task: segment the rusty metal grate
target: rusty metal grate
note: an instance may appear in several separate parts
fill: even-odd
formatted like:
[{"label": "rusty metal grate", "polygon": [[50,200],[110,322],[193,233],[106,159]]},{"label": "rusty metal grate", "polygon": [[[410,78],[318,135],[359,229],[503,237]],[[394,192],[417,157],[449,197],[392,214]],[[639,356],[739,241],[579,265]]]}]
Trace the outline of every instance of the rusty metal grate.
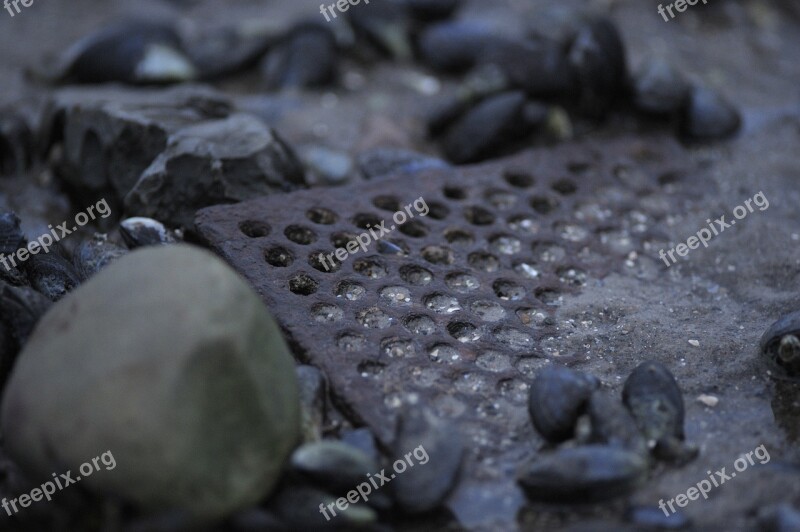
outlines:
[{"label": "rusty metal grate", "polygon": [[[660,138],[579,143],[534,151],[498,162],[359,184],[343,188],[309,190],[201,210],[196,220],[197,234],[249,280],[281,323],[298,357],[325,370],[338,401],[350,416],[368,425],[384,443],[392,440],[396,417],[405,402],[418,400],[445,418],[455,419],[474,445],[473,455],[482,461],[514,448],[515,441],[528,440],[523,448],[529,453],[534,439],[526,411],[527,383],[553,350],[546,341],[555,334],[552,317],[555,307],[585,284],[623,267],[633,253],[643,253],[666,240],[657,231],[675,200],[689,195],[684,152],[671,140]],[[366,222],[385,219],[390,227],[392,212],[420,197],[425,198],[431,214],[403,225],[386,238],[408,254],[381,254],[398,249],[372,243],[368,252],[355,254],[334,271],[326,272],[316,257],[327,254],[362,232]]]}]

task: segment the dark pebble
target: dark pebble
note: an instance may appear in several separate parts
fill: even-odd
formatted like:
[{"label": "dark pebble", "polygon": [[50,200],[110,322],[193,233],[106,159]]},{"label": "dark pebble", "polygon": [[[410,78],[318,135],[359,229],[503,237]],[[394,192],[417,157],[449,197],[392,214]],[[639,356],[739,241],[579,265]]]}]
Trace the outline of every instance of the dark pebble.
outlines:
[{"label": "dark pebble", "polygon": [[24,346],[38,321],[51,306],[52,301],[32,288],[26,286],[18,287],[3,284],[0,290],[0,320],[7,326],[13,338],[20,348]]},{"label": "dark pebble", "polygon": [[452,17],[458,8],[463,4],[463,0],[403,0],[403,4],[413,19],[423,22],[429,22],[443,20]]},{"label": "dark pebble", "polygon": [[551,97],[561,95],[572,90],[574,83],[574,72],[569,63],[564,47],[554,41],[540,40],[490,39],[486,44],[480,55],[479,62],[496,64],[504,72],[513,88],[523,90],[531,97]]},{"label": "dark pebble", "polygon": [[596,18],[587,21],[580,26],[569,51],[569,62],[575,73],[578,105],[581,111],[586,115],[593,118],[604,118],[626,86],[627,80],[626,53],[619,33],[613,22],[604,18]]},{"label": "dark pebble", "polygon": [[407,150],[391,148],[377,148],[360,153],[357,158],[358,168],[366,179],[375,179],[392,175],[413,173],[425,170],[436,169],[448,169],[450,165],[438,158]]},{"label": "dark pebble", "polygon": [[664,438],[673,437],[682,440],[684,436],[684,406],[682,393],[674,377],[666,366],[656,361],[646,361],[635,368],[626,380],[623,389],[623,400],[633,416],[642,433],[648,441],[656,442]]},{"label": "dark pebble", "polygon": [[235,532],[289,532],[289,529],[283,525],[275,514],[259,508],[254,508],[237,513],[231,517],[226,528]]},{"label": "dark pebble", "polygon": [[761,511],[759,516],[760,530],[763,532],[800,532],[800,511],[788,504],[784,503],[779,505],[767,508]]},{"label": "dark pebble", "polygon": [[[464,451],[463,440],[455,427],[423,410],[411,410],[406,412],[400,420],[398,427],[398,435],[392,447],[391,463],[387,465],[387,474],[394,473],[393,464],[403,461],[407,467],[404,472],[397,474],[390,484],[395,500],[403,510],[412,513],[422,513],[438,507],[455,487],[460,471]],[[414,465],[410,466],[404,457],[411,452],[410,459]]]},{"label": "dark pebble", "polygon": [[54,77],[69,81],[83,83],[103,83],[115,81],[134,84],[151,83],[165,83],[187,81],[195,78],[196,72],[194,66],[184,53],[179,37],[172,26],[162,23],[143,21],[128,21],[108,27],[90,35],[79,41],[65,52],[59,72],[54,72]]},{"label": "dark pebble", "polygon": [[401,3],[385,2],[374,2],[350,7],[347,13],[348,18],[358,39],[370,45],[383,54],[398,60],[408,60],[412,59],[411,22],[408,12]]},{"label": "dark pebble", "polygon": [[680,530],[689,528],[691,522],[687,516],[679,511],[665,515],[663,510],[658,507],[642,506],[628,508],[625,517],[627,521],[637,526],[649,530]]},{"label": "dark pebble", "polygon": [[538,374],[532,383],[529,393],[528,409],[533,424],[537,431],[548,441],[552,443],[558,443],[573,437],[576,422],[578,418],[586,409],[588,400],[594,390],[598,388],[599,382],[595,377],[560,366],[554,365],[546,368]]},{"label": "dark pebble", "polygon": [[[768,328],[760,339],[760,350],[763,356],[767,358],[771,366],[778,368],[792,377],[800,377],[800,354],[797,345],[797,341],[800,337],[800,311],[794,311],[781,317]],[[785,346],[780,347],[786,336]]]},{"label": "dark pebble", "polygon": [[519,481],[529,498],[536,501],[571,503],[593,502],[610,499],[630,492],[641,482],[647,470],[646,460],[638,454],[622,449],[600,445],[588,445],[583,447],[566,448],[541,456],[524,469]]},{"label": "dark pebble", "polygon": [[61,256],[57,249],[53,249],[49,253],[32,255],[25,263],[25,267],[31,286],[53,301],[57,301],[80,284],[80,277],[70,261]]},{"label": "dark pebble", "polygon": [[418,42],[419,55],[424,63],[435,70],[446,73],[455,73],[464,71],[476,65],[480,55],[489,41],[500,39],[491,33],[487,26],[477,21],[458,21],[440,24],[427,29],[421,35]]},{"label": "dark pebble", "polygon": [[524,120],[524,111],[526,102],[524,94],[520,92],[510,92],[487,98],[460,118],[449,130],[443,139],[443,149],[448,159],[457,164],[464,164],[476,162],[499,155],[511,145],[518,144],[533,128]]},{"label": "dark pebble", "polygon": [[680,73],[664,60],[657,59],[648,62],[637,72],[633,81],[634,103],[636,109],[644,113],[658,115],[664,115],[676,113],[685,107],[691,92],[691,86],[688,82]]},{"label": "dark pebble", "polygon": [[299,25],[287,36],[286,40],[269,53],[266,57],[262,67],[265,83],[268,89],[301,88],[321,87],[330,84],[335,80],[338,61],[334,34],[325,27],[317,24],[310,23]]},{"label": "dark pebble", "polygon": [[603,443],[613,447],[627,449],[643,456],[647,456],[648,450],[646,442],[639,430],[634,419],[617,396],[613,396],[602,390],[596,390],[590,397],[588,411],[591,423],[592,435],[592,441],[599,443]]},{"label": "dark pebble", "polygon": [[731,136],[739,130],[741,123],[740,115],[737,109],[717,93],[705,88],[695,88],[692,92],[687,105],[684,110],[681,123],[681,134],[685,139],[702,141],[707,140],[723,139]]},{"label": "dark pebble", "polygon": [[34,138],[30,128],[25,119],[9,110],[2,110],[0,114],[0,176],[12,176],[24,171],[31,167],[35,146]]}]

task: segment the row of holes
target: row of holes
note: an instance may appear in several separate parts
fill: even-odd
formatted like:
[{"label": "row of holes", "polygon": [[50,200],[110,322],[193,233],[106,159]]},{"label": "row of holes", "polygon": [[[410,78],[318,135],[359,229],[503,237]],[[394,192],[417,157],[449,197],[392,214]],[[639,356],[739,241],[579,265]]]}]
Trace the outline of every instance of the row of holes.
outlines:
[{"label": "row of holes", "polygon": [[[489,237],[488,242],[490,248],[500,255],[514,255],[520,253],[523,247],[523,240],[512,235],[503,233],[499,233]],[[448,243],[460,246],[469,246],[475,243],[475,236],[467,230],[451,228],[444,231],[444,236]],[[283,247],[278,246],[266,251],[267,261],[270,265],[286,267],[290,265],[293,260],[293,255]],[[384,254],[399,255],[406,255],[410,252],[408,245],[401,240],[395,239],[378,240],[379,252]],[[351,244],[361,251],[356,234],[344,232],[338,232],[331,235],[330,241],[334,248],[346,248]],[[282,254],[286,254],[291,258],[287,261],[274,262],[269,257],[273,254],[272,249],[278,249]],[[551,242],[535,241],[530,245],[535,252],[543,246],[555,245]],[[326,254],[321,251],[312,252],[312,255],[324,254],[326,257],[334,252],[330,249]],[[298,233],[289,232],[294,237],[289,239],[297,243]],[[442,261],[431,260],[435,263],[450,264],[450,260]],[[392,246],[386,245],[381,249],[381,242],[388,242]],[[424,249],[433,249],[441,247],[432,245]],[[314,243],[303,240],[303,244]],[[447,252],[447,256],[452,254]]]},{"label": "row of holes", "polygon": [[[531,334],[506,325],[496,326],[490,331],[486,328],[461,319],[453,319],[444,328],[449,335],[460,343],[472,343],[480,341],[486,336],[507,346],[511,346],[512,351],[528,351],[534,348],[534,338]],[[439,332],[439,328],[431,317],[421,314],[410,314],[401,320],[403,327],[411,333],[418,336],[432,336]],[[351,331],[339,334],[336,339],[338,347],[347,351],[361,351],[367,346],[367,337],[359,332]],[[413,340],[391,339],[395,342],[399,341],[411,346]]]},{"label": "row of holes", "polygon": [[[501,278],[495,280],[492,284],[492,289],[497,297],[505,301],[518,301],[524,299],[527,294],[527,289],[522,285],[510,279]],[[481,282],[474,276],[465,272],[452,272],[445,277],[446,284],[453,290],[460,293],[468,293],[478,289]],[[407,283],[413,286],[426,286],[433,280],[434,274],[425,268],[415,265],[408,265],[400,268],[400,276]],[[296,294],[306,296],[314,294],[318,291],[320,283],[315,279],[306,273],[298,273],[289,279],[289,290]],[[358,299],[366,290],[363,286],[352,281],[343,281],[338,283],[334,291],[337,296],[353,300]],[[356,272],[374,279],[383,278],[387,275],[377,275],[378,269],[382,267],[378,262],[371,259],[361,259],[362,262],[353,265]],[[535,296],[545,302],[551,302],[559,291],[549,288],[537,288],[534,292]],[[564,272],[568,273],[575,269],[564,269]]]},{"label": "row of holes", "polygon": [[[464,215],[467,221],[475,225],[488,225],[494,222],[494,216],[490,211],[478,206],[465,208]],[[509,207],[518,198],[514,193],[500,189],[488,189],[485,194],[487,201],[498,207]],[[318,207],[306,211],[307,218],[314,223],[322,225],[332,225],[338,221],[338,215],[329,209]],[[247,237],[258,238],[266,236],[272,231],[268,224],[258,221],[248,220],[240,224],[240,229]],[[393,196],[383,195],[373,198],[373,205],[379,209],[391,212],[401,211],[403,207],[399,199]],[[535,196],[529,199],[532,208],[542,214],[547,214],[559,205],[557,200],[543,196]],[[378,215],[361,213],[353,216],[353,224],[362,229],[379,225],[382,220]],[[429,209],[427,216],[439,220],[445,219],[450,213],[450,209],[441,203],[431,202],[425,202]],[[572,194],[577,191],[577,186],[571,181],[565,179],[553,184],[553,189],[564,195]],[[459,187],[445,186],[444,191],[445,196],[451,199],[466,199],[466,191]],[[288,233],[287,227],[287,237],[293,239]],[[294,240],[300,243],[311,243]]]},{"label": "row of holes", "polygon": [[[467,255],[467,263],[475,269],[489,273],[497,272],[501,267],[501,260],[498,255],[514,255],[522,252],[521,245],[516,239],[509,240],[504,236],[492,244],[495,247],[502,245],[505,251],[501,251],[496,255],[485,251],[475,251]],[[565,252],[563,248],[550,242],[537,241],[531,244],[531,250],[539,258],[533,259],[519,259],[514,264],[514,269],[519,269],[523,263],[531,267],[541,262],[552,263],[557,262],[564,258]],[[353,269],[357,272],[369,277],[378,279],[388,275],[388,267],[386,262],[376,255],[365,258],[360,258],[354,261]],[[333,255],[320,251],[313,251],[308,255],[307,263],[321,273],[334,273],[340,271],[342,263]],[[455,262],[454,252],[446,246],[430,245],[421,249],[421,257],[430,264],[449,266]],[[282,268],[291,266],[295,260],[295,254],[284,246],[273,246],[264,252],[265,261],[271,266]],[[394,246],[408,254],[407,248],[402,242]]]},{"label": "row of holes", "polygon": [[[284,235],[291,241],[301,245],[309,245],[316,241],[317,235],[312,228],[300,225],[294,224],[284,228]],[[473,225],[480,226],[487,226],[495,223],[496,217],[494,213],[480,206],[470,206],[465,208],[463,212],[466,220]],[[254,220],[248,220],[240,223],[239,228],[244,235],[251,238],[261,238],[271,235],[272,228],[266,223]],[[384,220],[379,216],[371,213],[358,213],[352,217],[353,226],[368,231],[371,227],[377,233],[381,224]],[[402,233],[410,237],[419,238],[427,236],[431,230],[426,224],[418,220],[410,220],[397,228]],[[557,202],[545,197],[531,198],[531,205],[539,214],[547,214],[559,206]],[[528,216],[523,214],[518,214],[507,219],[510,225]],[[436,219],[442,219],[434,216],[432,206],[429,215]]]}]

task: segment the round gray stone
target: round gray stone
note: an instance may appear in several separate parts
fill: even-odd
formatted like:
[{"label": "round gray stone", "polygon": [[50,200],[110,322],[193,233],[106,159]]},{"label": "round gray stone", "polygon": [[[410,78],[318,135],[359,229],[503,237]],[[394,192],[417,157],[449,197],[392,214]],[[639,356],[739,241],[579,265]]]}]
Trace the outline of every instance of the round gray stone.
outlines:
[{"label": "round gray stone", "polygon": [[41,320],[16,363],[2,401],[2,428],[8,452],[35,480],[71,470],[75,479],[80,465],[107,451],[112,453],[116,466],[109,470],[102,467],[79,482],[82,487],[119,496],[148,509],[175,509],[205,520],[221,517],[265,499],[275,485],[288,455],[299,439],[298,393],[292,358],[277,326],[256,294],[232,269],[209,252],[185,245],[144,248],[121,258],[56,304]]}]

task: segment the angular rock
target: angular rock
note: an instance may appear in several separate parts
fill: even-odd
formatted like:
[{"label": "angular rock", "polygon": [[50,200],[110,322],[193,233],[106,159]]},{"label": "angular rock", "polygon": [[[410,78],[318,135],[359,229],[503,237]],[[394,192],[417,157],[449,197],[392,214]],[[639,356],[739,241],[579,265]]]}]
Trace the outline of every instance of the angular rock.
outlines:
[{"label": "angular rock", "polygon": [[154,218],[171,225],[190,225],[196,210],[209,205],[236,202],[275,192],[284,192],[303,187],[305,183],[304,172],[292,149],[272,130],[256,118],[245,114],[235,114],[227,118],[205,122],[182,129],[170,137],[167,149],[153,161],[124,200],[126,210],[129,214]]},{"label": "angular rock", "polygon": [[2,425],[7,451],[34,479],[48,479],[53,471],[77,470],[82,463],[107,451],[112,453],[117,466],[82,479],[81,487],[110,494],[148,509],[182,511],[201,519],[218,518],[261,501],[276,484],[286,458],[299,437],[299,410],[292,358],[278,328],[252,289],[217,257],[196,247],[177,245],[140,249],[118,260],[52,308],[41,321],[17,360],[2,401]]},{"label": "angular rock", "polygon": [[98,194],[110,191],[117,199],[122,199],[136,183],[143,172],[159,154],[166,149],[169,136],[185,126],[228,116],[230,109],[228,102],[209,90],[193,87],[180,87],[171,89],[134,91],[120,88],[66,89],[58,92],[48,104],[42,135],[46,140],[46,148],[51,150],[62,144],[61,157],[55,161],[57,174],[73,188]]}]

